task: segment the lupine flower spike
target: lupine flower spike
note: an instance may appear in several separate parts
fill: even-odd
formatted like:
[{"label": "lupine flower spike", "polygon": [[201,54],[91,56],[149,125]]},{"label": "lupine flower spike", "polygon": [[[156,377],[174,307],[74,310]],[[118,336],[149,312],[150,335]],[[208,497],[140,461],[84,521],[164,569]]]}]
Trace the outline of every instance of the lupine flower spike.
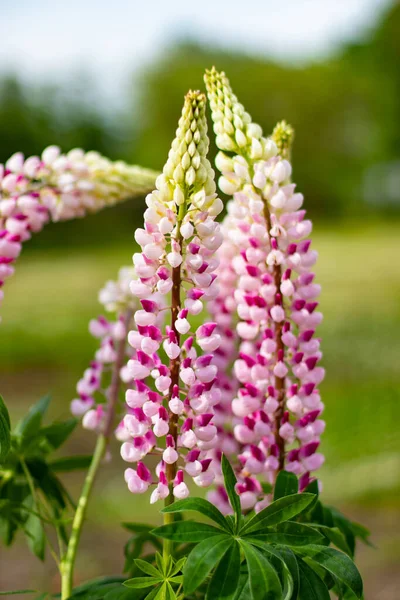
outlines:
[{"label": "lupine flower spike", "polygon": [[[126,400],[133,413],[125,418],[125,426],[131,437],[121,447],[122,457],[136,466],[126,470],[125,476],[129,489],[135,493],[142,493],[152,486],[151,503],[167,498],[185,498],[189,492],[186,482],[189,475],[201,487],[209,486],[215,478],[210,452],[217,444],[217,429],[214,423],[214,407],[220,400],[220,390],[214,385],[217,371],[214,354],[221,340],[214,322],[206,322],[200,317],[204,303],[214,298],[218,292],[215,273],[218,263],[215,254],[222,241],[220,226],[215,219],[224,207],[215,192],[214,173],[207,158],[208,144],[204,93],[188,92],[178,127],[163,173],[157,178],[155,191],[147,196],[144,228],[136,230],[135,237],[142,251],[133,255],[136,277],[131,284],[132,294],[140,299],[142,307],[134,313],[135,326],[128,338],[137,355],[128,362],[129,371],[136,384],[127,392]],[[161,459],[153,473],[142,461],[150,452]],[[164,316],[162,326],[158,320]]]},{"label": "lupine flower spike", "polygon": [[99,294],[99,300],[108,314],[106,318],[102,315],[90,321],[89,330],[92,335],[99,340],[100,344],[94,359],[85,371],[83,377],[77,382],[77,397],[71,401],[71,411],[74,416],[82,418],[82,424],[84,428],[105,434],[107,438],[112,432],[118,417],[120,422],[115,431],[116,438],[123,442],[128,437],[123,421],[126,406],[124,402],[119,403],[119,396],[121,385],[128,387],[131,382],[127,367],[127,362],[135,353],[127,342],[127,337],[133,313],[137,305],[137,301],[130,292],[129,285],[134,273],[133,267],[124,267],[120,269],[117,281],[108,281]]},{"label": "lupine flower spike", "polygon": [[4,294],[2,287],[5,280],[13,274],[14,270],[13,264],[21,252],[22,244],[30,238],[32,234],[38,232],[50,221],[73,219],[147,192],[152,188],[157,174],[150,170],[128,165],[122,161],[112,162],[95,152],[85,153],[78,148],[66,154],[61,154],[60,149],[54,145],[45,149],[41,157],[33,156],[25,159],[21,153],[14,154],[4,165],[0,165],[0,304]]},{"label": "lupine flower spike", "polygon": [[[317,310],[320,286],[314,282],[314,274],[311,270],[317,257],[309,239],[312,225],[301,208],[304,198],[290,181],[292,169],[288,160],[293,130],[285,123],[278,124],[272,138],[263,137],[261,128],[253,122],[233,93],[225,74],[212,69],[205,77],[219,153],[215,162],[221,173],[219,188],[232,197],[222,227],[224,239],[218,276],[225,289],[224,296],[212,301],[209,306],[213,315],[219,314],[217,331],[224,342],[220,349],[218,381],[222,384],[222,401],[218,408],[234,411],[232,425],[236,446],[229,431],[223,436],[225,453],[230,447],[239,453],[237,472],[239,477],[238,490],[244,508],[261,508],[270,500],[262,492],[261,479],[273,484],[278,470],[285,469],[299,475],[299,489],[303,490],[310,481],[313,472],[321,466],[324,458],[317,451],[325,424],[320,418],[323,407],[317,387],[324,377],[324,369],[318,365],[321,358],[320,341],[314,333],[323,317]],[[237,393],[232,385],[226,385],[226,367],[235,355],[235,337],[239,346],[232,370],[240,385]],[[222,488],[213,493],[213,498],[224,510],[229,511],[229,504]],[[236,332],[234,337],[228,330],[236,321]]]}]

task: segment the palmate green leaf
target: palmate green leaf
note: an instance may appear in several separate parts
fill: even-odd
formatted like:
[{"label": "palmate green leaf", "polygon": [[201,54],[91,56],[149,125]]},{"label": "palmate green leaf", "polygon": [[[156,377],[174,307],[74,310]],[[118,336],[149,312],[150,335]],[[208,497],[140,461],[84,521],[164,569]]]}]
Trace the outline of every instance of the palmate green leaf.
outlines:
[{"label": "palmate green leaf", "polygon": [[137,577],[126,580],[123,585],[129,588],[139,589],[142,588],[147,588],[160,583],[164,580],[161,576],[159,577]]},{"label": "palmate green leaf", "polygon": [[257,532],[262,528],[269,526],[275,525],[279,523],[287,521],[303,511],[314,499],[314,495],[310,494],[303,493],[286,496],[275,501],[261,511],[246,522],[244,526],[241,530],[241,534]]},{"label": "palmate green leaf", "polygon": [[196,511],[211,519],[227,532],[232,533],[232,529],[222,513],[211,503],[205,499],[194,497],[177,501],[161,510],[162,513],[170,513],[190,511]]},{"label": "palmate green leaf", "polygon": [[21,439],[26,438],[38,433],[44,416],[48,408],[51,399],[50,395],[46,395],[30,408],[27,414],[19,422],[14,430],[14,434]]},{"label": "palmate green leaf", "polygon": [[276,526],[275,530],[264,530],[260,533],[253,532],[242,534],[245,539],[249,536],[253,539],[257,539],[269,543],[286,545],[291,546],[299,546],[311,544],[319,544],[323,543],[324,537],[315,529],[309,526],[295,522],[287,521]]},{"label": "palmate green leaf", "polygon": [[295,474],[285,471],[280,471],[276,479],[274,490],[274,500],[290,495],[297,494],[298,492],[298,479]]},{"label": "palmate green leaf", "polygon": [[80,456],[63,457],[56,459],[47,463],[53,472],[68,472],[78,470],[83,470],[87,469],[90,465],[92,459],[92,455],[78,455]]},{"label": "palmate green leaf", "polygon": [[276,600],[282,598],[282,589],[278,575],[272,565],[262,553],[251,545],[243,540],[240,543],[242,547],[248,567],[249,575],[249,585],[252,600]]},{"label": "palmate green leaf", "polygon": [[1,395],[0,396],[0,462],[4,461],[9,451],[11,446],[10,421],[8,410]]},{"label": "palmate green leaf", "polygon": [[184,581],[184,589],[186,594],[189,595],[195,591],[202,583],[206,578],[210,572],[222,558],[232,545],[234,541],[232,536],[224,534],[218,536],[214,536],[199,543],[192,551],[188,557],[183,569]]},{"label": "palmate green leaf", "polygon": [[241,508],[240,499],[236,491],[235,487],[237,483],[237,479],[231,466],[228,460],[223,454],[221,463],[225,486],[229,499],[231,505],[234,512],[235,516],[236,531],[238,531],[240,523],[241,517]]},{"label": "palmate green leaf", "polygon": [[240,566],[241,562],[240,553],[240,547],[236,539],[230,548],[222,558],[214,572],[207,589],[206,600],[228,600],[233,599],[236,593],[240,575]]},{"label": "palmate green leaf", "polygon": [[157,536],[177,542],[199,542],[212,536],[224,534],[225,533],[222,529],[213,527],[213,526],[203,523],[191,521],[183,521],[179,522],[176,522],[162,526],[151,531],[153,535]]},{"label": "palmate green leaf", "polygon": [[361,577],[353,561],[344,553],[332,548],[314,545],[299,547],[296,552],[308,557],[327,571],[353,591],[357,598],[362,598],[363,586]]},{"label": "palmate green leaf", "polygon": [[328,589],[322,580],[305,562],[300,559],[298,563],[299,569],[299,580],[300,582],[298,598],[300,600],[330,600],[330,595]]}]

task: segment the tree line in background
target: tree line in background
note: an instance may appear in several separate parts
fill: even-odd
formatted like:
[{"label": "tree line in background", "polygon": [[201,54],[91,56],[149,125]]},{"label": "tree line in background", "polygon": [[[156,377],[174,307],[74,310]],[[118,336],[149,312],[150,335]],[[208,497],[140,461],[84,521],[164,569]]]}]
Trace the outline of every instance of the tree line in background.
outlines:
[{"label": "tree line in background", "polygon": [[[112,158],[119,158],[154,168],[160,168],[175,127],[177,106],[187,89],[196,86],[205,67],[222,65],[230,74],[234,90],[246,106],[253,106],[252,117],[268,133],[283,114],[296,129],[293,157],[299,189],[307,196],[307,204],[312,217],[355,217],[367,211],[400,212],[400,5],[396,2],[376,26],[360,40],[344,47],[337,54],[322,61],[299,66],[279,64],[268,59],[212,48],[201,47],[190,41],[180,43],[139,74],[126,98],[124,110],[112,115],[96,101],[96,82],[82,76],[62,87],[51,85],[26,86],[14,75],[3,76],[0,82],[0,159],[4,162],[14,151],[21,150],[27,155],[40,153],[48,144],[57,143],[65,150],[78,146],[88,150],[94,149]],[[64,224],[51,228],[32,245],[38,246],[71,243],[72,236],[81,244],[130,235],[142,211],[142,204],[130,203],[96,216],[78,227]]]}]

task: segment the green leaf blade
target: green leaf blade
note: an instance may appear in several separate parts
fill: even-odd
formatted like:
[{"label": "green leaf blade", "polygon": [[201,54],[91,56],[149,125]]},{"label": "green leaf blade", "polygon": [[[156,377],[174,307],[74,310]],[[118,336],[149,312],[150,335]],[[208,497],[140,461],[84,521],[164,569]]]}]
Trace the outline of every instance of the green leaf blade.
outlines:
[{"label": "green leaf blade", "polygon": [[349,588],[353,591],[357,598],[361,598],[363,591],[363,583],[359,572],[352,560],[344,553],[329,547],[313,545],[297,548],[297,552],[308,557],[321,566]]},{"label": "green leaf blade", "polygon": [[293,495],[286,496],[275,501],[251,518],[244,526],[241,531],[242,534],[247,533],[252,533],[259,530],[261,528],[278,524],[289,520],[303,511],[314,499],[314,495],[302,493]]},{"label": "green leaf blade", "polygon": [[68,438],[72,433],[77,425],[78,420],[74,418],[67,419],[69,420],[59,422],[55,422],[45,427],[41,428],[40,434],[44,436],[53,449],[53,450],[57,449],[63,445]]},{"label": "green leaf blade", "polygon": [[11,447],[11,431],[10,419],[7,407],[1,395],[0,396],[0,461],[4,460],[8,454]]},{"label": "green leaf blade", "polygon": [[162,580],[161,578],[151,577],[134,577],[136,578],[129,579],[124,582],[123,585],[129,588],[138,589],[151,587],[160,583]]},{"label": "green leaf blade", "polygon": [[315,529],[307,525],[289,521],[277,525],[275,530],[267,530],[260,533],[245,533],[243,537],[246,539],[249,535],[253,539],[257,539],[268,543],[279,544],[290,546],[302,546],[312,544],[319,544],[323,543],[324,537]]},{"label": "green leaf blade", "polygon": [[200,513],[209,518],[219,525],[223,529],[228,532],[231,532],[229,525],[223,514],[210,502],[201,498],[191,497],[177,501],[166,507],[161,510],[162,513],[172,513],[188,511],[195,511]]},{"label": "green leaf blade", "polygon": [[225,486],[231,506],[233,510],[235,515],[236,530],[237,532],[239,527],[241,516],[241,507],[239,495],[237,493],[235,487],[237,483],[237,479],[235,475],[231,465],[225,455],[223,453],[221,466],[224,479]]},{"label": "green leaf blade", "polygon": [[300,560],[298,563],[299,569],[299,589],[298,600],[330,600],[330,595],[327,587],[320,577],[304,561]]},{"label": "green leaf blade", "polygon": [[298,492],[298,480],[295,474],[285,471],[280,471],[276,479],[274,490],[274,500],[290,495],[297,494]]},{"label": "green leaf blade", "polygon": [[210,525],[203,523],[191,521],[182,521],[180,522],[176,522],[159,527],[150,532],[154,535],[177,542],[185,542],[194,543],[199,542],[211,536],[220,535],[224,533],[223,529],[216,528]]},{"label": "green leaf blade", "polygon": [[240,548],[239,543],[235,540],[233,544],[220,561],[211,579],[207,589],[206,600],[229,600],[234,598],[237,590],[240,574],[240,565],[241,561],[240,556]]},{"label": "green leaf blade", "polygon": [[244,552],[249,572],[249,585],[252,600],[276,600],[282,598],[282,590],[279,578],[275,570],[265,556],[258,550],[243,540],[240,542]]},{"label": "green leaf blade", "polygon": [[189,595],[195,591],[203,582],[217,563],[219,562],[232,545],[234,540],[230,535],[221,535],[212,537],[199,543],[192,551],[189,555],[187,560],[183,568],[184,582],[184,589],[186,594]]}]

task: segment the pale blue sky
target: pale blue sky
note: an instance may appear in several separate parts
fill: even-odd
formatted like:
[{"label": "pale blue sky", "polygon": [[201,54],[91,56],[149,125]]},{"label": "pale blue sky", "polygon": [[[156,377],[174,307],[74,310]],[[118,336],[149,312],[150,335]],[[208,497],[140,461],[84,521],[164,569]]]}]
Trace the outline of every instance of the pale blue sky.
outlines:
[{"label": "pale blue sky", "polygon": [[374,23],[377,15],[389,5],[391,0],[244,0],[240,2],[233,0],[114,0],[16,0],[12,2],[0,0],[0,71],[16,69],[25,78],[63,79],[72,71],[86,67],[101,76],[102,87],[110,96],[117,95],[128,79],[129,74],[163,51],[175,38],[192,37],[203,42],[283,58],[300,60],[320,56],[332,50],[343,40],[354,39]]}]

